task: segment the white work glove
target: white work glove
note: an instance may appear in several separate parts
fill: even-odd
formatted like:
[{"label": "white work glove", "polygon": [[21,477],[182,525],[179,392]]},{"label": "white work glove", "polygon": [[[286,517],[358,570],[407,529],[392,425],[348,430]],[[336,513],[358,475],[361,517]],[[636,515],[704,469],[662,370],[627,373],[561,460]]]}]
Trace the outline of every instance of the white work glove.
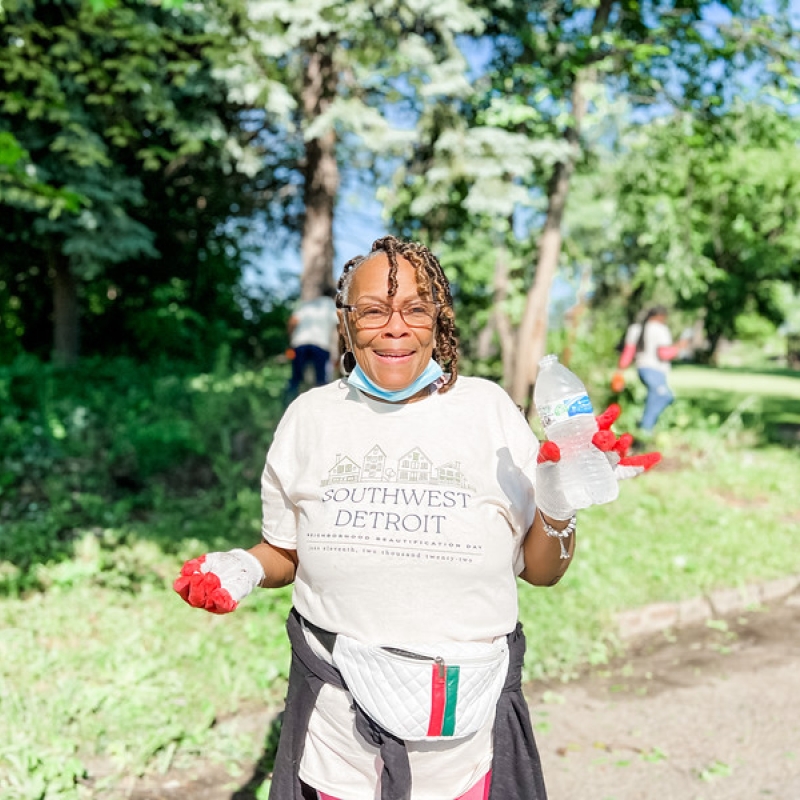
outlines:
[{"label": "white work glove", "polygon": [[558,520],[567,520],[575,515],[576,510],[570,507],[561,488],[558,465],[560,458],[560,452],[558,447],[554,442],[546,441],[541,444],[537,461],[535,500],[537,508],[551,519]]},{"label": "white work glove", "polygon": [[225,552],[212,552],[188,561],[183,565],[180,575],[173,583],[173,588],[191,606],[205,609],[213,613],[221,614],[230,612],[236,609],[240,601],[250,593],[264,579],[264,572],[260,562],[255,556],[243,549],[235,549]]},{"label": "white work glove", "polygon": [[[622,411],[618,404],[611,404],[607,410],[597,417],[598,431],[592,438],[593,445],[605,454],[618,481],[638,476],[649,470],[661,460],[661,453],[653,452],[628,457],[627,452],[633,441],[633,437],[628,433],[618,436],[610,429]],[[537,460],[536,483],[536,504],[540,511],[552,519],[561,520],[570,519],[576,512],[568,504],[561,488],[557,466],[561,456],[558,445],[550,441],[546,441],[541,444]]]}]

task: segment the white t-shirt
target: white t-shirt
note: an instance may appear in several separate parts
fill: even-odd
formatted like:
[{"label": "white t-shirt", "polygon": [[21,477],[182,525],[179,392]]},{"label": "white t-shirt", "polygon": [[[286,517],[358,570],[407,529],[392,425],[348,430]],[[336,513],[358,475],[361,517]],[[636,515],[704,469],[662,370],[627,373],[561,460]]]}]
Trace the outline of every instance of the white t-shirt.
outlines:
[{"label": "white t-shirt", "polygon": [[[646,368],[655,369],[667,373],[671,368],[671,362],[660,358],[658,354],[659,348],[670,346],[672,342],[672,337],[668,327],[663,323],[657,320],[649,320],[645,326],[643,348],[636,353],[635,364],[637,369]],[[643,327],[636,322],[628,328],[625,341],[626,345],[637,345]]]},{"label": "white t-shirt", "polygon": [[338,321],[335,301],[331,297],[321,296],[311,300],[300,303],[292,315],[296,323],[291,335],[291,347],[298,347],[302,345],[315,345],[324,349],[330,351],[334,341],[334,334]]},{"label": "white t-shirt", "polygon": [[[292,599],[299,613],[323,629],[344,633],[368,643],[395,645],[448,641],[492,641],[514,629],[518,613],[516,577],[524,567],[520,544],[533,521],[535,468],[538,443],[523,415],[500,387],[484,379],[460,377],[451,391],[408,404],[391,404],[372,400],[340,380],[304,393],[289,406],[277,429],[262,478],[263,538],[278,547],[297,550],[299,561]],[[325,685],[311,719],[300,774],[313,787],[348,800],[374,800],[381,766],[377,750],[357,736],[347,693]],[[491,765],[491,726],[463,740],[408,744],[415,800],[452,800],[479,779]]]}]

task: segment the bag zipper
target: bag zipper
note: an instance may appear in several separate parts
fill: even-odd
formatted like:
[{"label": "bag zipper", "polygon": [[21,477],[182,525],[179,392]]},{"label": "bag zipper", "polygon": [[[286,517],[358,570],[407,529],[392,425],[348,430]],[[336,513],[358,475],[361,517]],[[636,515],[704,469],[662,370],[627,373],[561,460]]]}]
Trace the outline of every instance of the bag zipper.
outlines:
[{"label": "bag zipper", "polygon": [[[410,651],[400,648],[388,646],[382,646],[380,649],[390,654],[419,661],[433,662],[439,665],[440,671],[444,669],[447,662],[442,656],[431,656]],[[478,665],[487,664],[499,661],[503,658],[500,651],[479,657],[454,657],[451,661],[456,663],[460,663],[465,666],[470,665]]]}]

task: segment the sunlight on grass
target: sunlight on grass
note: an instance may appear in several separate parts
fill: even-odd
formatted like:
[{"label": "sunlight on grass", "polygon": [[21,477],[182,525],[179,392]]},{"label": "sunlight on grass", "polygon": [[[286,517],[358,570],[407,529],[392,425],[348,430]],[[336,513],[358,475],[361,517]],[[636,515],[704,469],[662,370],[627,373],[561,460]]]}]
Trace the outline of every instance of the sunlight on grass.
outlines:
[{"label": "sunlight on grass", "polygon": [[790,374],[765,371],[761,372],[729,369],[713,369],[690,365],[681,365],[672,370],[669,383],[677,390],[689,390],[693,392],[715,390],[731,393],[753,394],[763,396],[782,396],[800,399],[800,373]]},{"label": "sunlight on grass", "polygon": [[[45,498],[6,493],[20,513],[0,519],[0,590],[0,738],[0,796],[5,800],[85,800],[87,774],[94,786],[112,786],[123,776],[159,773],[202,760],[229,768],[233,784],[242,786],[238,764],[258,761],[265,751],[264,729],[238,730],[229,720],[281,710],[291,656],[284,628],[292,590],[257,591],[232,615],[215,616],[187,607],[170,588],[183,561],[200,553],[255,543],[260,525],[259,472],[281,405],[273,401],[284,374],[204,375],[184,383],[168,375],[152,383],[127,381],[133,396],[81,382],[80,419],[73,414],[75,398],[63,398],[64,436],[57,449],[37,448],[23,465],[27,488],[33,473],[50,492]],[[622,648],[614,623],[617,612],[655,602],[686,600],[720,588],[737,587],[800,573],[798,495],[800,460],[792,439],[776,447],[766,432],[800,423],[800,381],[796,376],[680,366],[673,375],[678,401],[669,409],[655,443],[665,458],[653,472],[623,484],[618,502],[580,512],[576,558],[563,580],[551,589],[519,584],[520,617],[528,640],[525,678],[570,678],[586,665],[604,663]],[[631,429],[643,394],[634,382],[619,430]],[[112,471],[140,482],[127,493],[108,479]],[[253,790],[265,799],[267,778]],[[715,778],[722,770],[711,764],[707,775]],[[6,457],[6,469],[18,469],[17,461]],[[136,448],[153,452],[148,462]]]},{"label": "sunlight on grass", "polygon": [[800,551],[795,547],[800,528],[794,497],[800,476],[800,462],[795,452],[774,448],[753,453],[730,453],[711,464],[703,460],[675,471],[659,469],[622,485],[619,501],[580,513],[576,559],[564,579],[552,590],[520,586],[521,617],[526,626],[529,648],[526,670],[530,677],[569,671],[576,664],[602,661],[615,647],[612,622],[615,612],[655,602],[685,600],[718,588],[740,586],[800,572]]},{"label": "sunlight on grass", "polygon": [[[176,755],[202,752],[205,758],[224,757],[232,745],[218,728],[210,735],[214,722],[247,706],[279,706],[288,674],[289,648],[282,628],[289,603],[288,591],[260,592],[235,614],[223,617],[203,613],[184,605],[171,589],[145,591],[137,596],[82,586],[63,593],[56,591],[23,600],[7,600],[0,604],[0,643],[4,656],[0,673],[0,716],[8,734],[14,730],[12,753],[0,752],[0,765],[16,752],[32,752],[52,761],[75,756],[108,758],[112,771],[140,773],[169,751],[171,761]],[[248,743],[256,755],[262,742]],[[242,753],[242,743],[235,743],[234,750]]]}]

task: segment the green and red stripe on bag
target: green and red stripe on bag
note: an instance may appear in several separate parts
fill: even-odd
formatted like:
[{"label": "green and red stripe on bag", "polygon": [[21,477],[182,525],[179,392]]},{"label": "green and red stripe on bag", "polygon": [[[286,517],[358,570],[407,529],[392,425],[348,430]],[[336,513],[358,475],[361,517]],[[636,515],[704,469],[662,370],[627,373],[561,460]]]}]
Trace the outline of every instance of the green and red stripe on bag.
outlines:
[{"label": "green and red stripe on bag", "polygon": [[455,730],[457,700],[460,669],[458,665],[447,665],[439,658],[432,666],[431,708],[427,736],[432,737],[452,737]]}]

